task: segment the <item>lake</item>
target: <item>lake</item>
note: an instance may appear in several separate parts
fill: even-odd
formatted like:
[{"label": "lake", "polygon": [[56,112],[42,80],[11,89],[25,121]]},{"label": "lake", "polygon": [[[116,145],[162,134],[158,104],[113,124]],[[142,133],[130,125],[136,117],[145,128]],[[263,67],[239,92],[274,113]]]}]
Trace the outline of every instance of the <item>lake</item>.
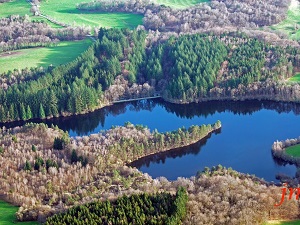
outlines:
[{"label": "lake", "polygon": [[[134,124],[142,124],[147,126],[152,130],[156,129],[161,132],[171,131],[183,127],[212,123],[218,120],[222,122],[221,132],[214,133],[208,138],[194,145],[156,156],[140,160],[133,164],[137,167],[154,178],[162,176],[174,181],[177,177],[188,177],[196,175],[197,171],[201,171],[206,167],[211,167],[220,164],[226,167],[230,167],[240,172],[253,174],[268,181],[276,181],[275,176],[280,172],[294,177],[297,168],[293,165],[285,165],[272,159],[271,148],[274,141],[297,137],[300,135],[300,104],[265,101],[246,101],[242,102],[226,101],[213,101],[204,103],[184,105],[177,105],[158,100],[144,100],[135,102],[116,104],[86,115],[82,115],[65,118],[59,118],[43,121],[48,124],[52,123],[62,129],[69,132],[70,136],[85,135],[98,132],[104,129],[108,129],[115,125],[123,125],[128,121]],[[19,123],[15,123],[8,126],[22,125]]]}]

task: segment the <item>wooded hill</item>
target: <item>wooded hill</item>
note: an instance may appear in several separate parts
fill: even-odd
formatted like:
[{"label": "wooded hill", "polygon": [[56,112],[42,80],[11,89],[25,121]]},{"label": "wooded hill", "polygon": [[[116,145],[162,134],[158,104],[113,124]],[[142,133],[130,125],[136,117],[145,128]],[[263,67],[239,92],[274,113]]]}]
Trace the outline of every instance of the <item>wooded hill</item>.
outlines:
[{"label": "wooded hill", "polygon": [[[37,70],[31,72],[24,83],[21,78],[29,71],[15,71],[2,76],[6,89],[0,89],[0,121],[4,122],[8,121],[25,120],[33,118],[42,118],[83,113],[99,108],[121,98],[151,96],[155,91],[162,94],[166,100],[180,103],[195,102],[213,99],[265,99],[289,101],[299,101],[298,84],[287,84],[282,82],[299,70],[299,56],[300,50],[296,47],[286,47],[276,46],[248,37],[241,33],[230,33],[218,35],[206,34],[185,35],[177,37],[171,37],[166,41],[151,41],[144,30],[138,30],[131,31],[127,29],[100,29],[98,41],[73,62],[43,71]],[[11,75],[15,75],[15,81],[11,84],[5,83]]]}]

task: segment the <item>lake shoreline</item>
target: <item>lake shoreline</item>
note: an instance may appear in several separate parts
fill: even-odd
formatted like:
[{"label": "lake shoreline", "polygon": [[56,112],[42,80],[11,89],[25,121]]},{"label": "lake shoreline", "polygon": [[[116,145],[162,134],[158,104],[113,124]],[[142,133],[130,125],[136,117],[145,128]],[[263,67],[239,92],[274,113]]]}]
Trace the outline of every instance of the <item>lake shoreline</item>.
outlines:
[{"label": "lake shoreline", "polygon": [[[268,101],[288,103],[300,103],[300,99],[298,100],[293,100],[286,98],[280,98],[277,96],[273,96],[273,99],[271,96],[267,95],[262,95],[258,96],[238,96],[230,97],[232,96],[218,97],[209,97],[198,99],[197,101],[183,102],[182,100],[178,100],[170,99],[162,97],[155,97],[155,99],[159,99],[167,103],[169,103],[179,105],[184,105],[195,104],[214,101],[232,101],[236,102],[253,101],[251,100],[258,101]],[[33,118],[26,120],[21,120],[23,119],[18,120],[2,122],[0,122],[0,127],[11,124],[15,123],[30,122],[37,121],[42,122],[46,120],[62,118],[66,118],[75,116],[84,115],[95,112],[95,111],[100,110],[106,107],[112,106],[119,103],[118,101],[117,103],[111,102],[107,102],[105,103],[100,105],[92,109],[86,110],[80,113],[76,113],[64,112],[57,116],[49,116],[45,118]],[[139,98],[135,100],[132,100],[128,101],[129,102],[133,102],[137,101],[146,100],[149,98],[147,97],[143,97],[145,98]],[[126,99],[124,99],[123,102],[127,101]]]},{"label": "lake shoreline", "polygon": [[207,140],[213,133],[217,133],[221,131],[222,126],[220,124],[220,127],[213,129],[205,135],[199,139],[193,140],[191,142],[184,144],[183,145],[170,148],[167,148],[155,153],[147,154],[149,155],[142,156],[138,158],[126,163],[127,166],[131,166],[131,165],[143,160],[149,159],[153,157],[159,156],[163,156],[171,152],[176,152],[183,148],[191,146],[196,144],[204,140]]}]

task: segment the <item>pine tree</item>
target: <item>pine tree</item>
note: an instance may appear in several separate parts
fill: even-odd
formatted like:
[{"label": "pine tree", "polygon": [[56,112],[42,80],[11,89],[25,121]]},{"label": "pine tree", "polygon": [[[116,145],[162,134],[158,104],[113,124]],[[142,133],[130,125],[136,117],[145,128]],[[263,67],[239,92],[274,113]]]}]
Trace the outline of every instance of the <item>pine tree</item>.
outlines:
[{"label": "pine tree", "polygon": [[31,109],[29,105],[27,105],[27,119],[29,119],[33,118],[33,115]]},{"label": "pine tree", "polygon": [[75,149],[73,149],[71,155],[71,163],[74,163],[78,161],[78,157]]},{"label": "pine tree", "polygon": [[29,161],[28,163],[27,159],[24,167],[24,170],[29,171],[33,170],[32,169],[32,166],[31,165]]},{"label": "pine tree", "polygon": [[22,120],[26,120],[27,118],[27,112],[26,114],[25,108],[23,104],[21,104],[20,107],[20,116]]},{"label": "pine tree", "polygon": [[40,104],[39,113],[39,118],[43,119],[43,118],[47,117],[45,115],[45,112],[42,104]]}]

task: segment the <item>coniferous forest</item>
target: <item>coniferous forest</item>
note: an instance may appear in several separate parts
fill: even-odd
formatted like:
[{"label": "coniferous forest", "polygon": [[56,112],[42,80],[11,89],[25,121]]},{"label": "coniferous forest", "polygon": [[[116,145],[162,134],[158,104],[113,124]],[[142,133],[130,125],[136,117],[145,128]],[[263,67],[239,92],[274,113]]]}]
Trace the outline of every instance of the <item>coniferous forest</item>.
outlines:
[{"label": "coniferous forest", "polygon": [[[130,98],[131,90],[126,94],[124,90],[134,86],[133,84],[148,85],[167,100],[178,102],[197,102],[207,98],[213,99],[232,98],[241,95],[263,95],[267,99],[273,97],[273,88],[266,88],[271,85],[278,89],[278,96],[288,101],[289,97],[285,93],[294,93],[298,86],[284,85],[277,88],[279,81],[292,76],[299,67],[299,49],[292,47],[284,47],[276,46],[251,38],[239,33],[216,35],[202,34],[186,35],[178,37],[171,37],[166,41],[148,42],[146,31],[138,30],[131,31],[127,29],[100,29],[98,41],[73,62],[53,68],[49,67],[46,71],[32,70],[26,81],[19,80],[27,71],[16,72],[17,81],[0,90],[0,121],[4,122],[11,121],[53,117],[84,113],[101,107],[121,98]],[[117,97],[112,97],[117,91],[110,90],[116,82],[119,79],[118,87],[124,84],[124,89]],[[262,86],[260,94],[250,85]],[[9,78],[14,72],[3,75]]]},{"label": "coniferous forest", "polygon": [[124,224],[136,224],[142,225],[147,224],[152,225],[165,224],[172,225],[181,224],[186,214],[186,206],[188,198],[186,190],[180,187],[175,196],[168,193],[158,193],[154,195],[145,194],[135,195],[131,195],[130,197],[124,196],[119,198],[113,202],[108,201],[91,203],[72,208],[65,213],[56,215],[47,219],[45,225],[61,225],[76,224],[80,225],[87,224],[85,225],[100,224],[113,224],[117,225]]}]

